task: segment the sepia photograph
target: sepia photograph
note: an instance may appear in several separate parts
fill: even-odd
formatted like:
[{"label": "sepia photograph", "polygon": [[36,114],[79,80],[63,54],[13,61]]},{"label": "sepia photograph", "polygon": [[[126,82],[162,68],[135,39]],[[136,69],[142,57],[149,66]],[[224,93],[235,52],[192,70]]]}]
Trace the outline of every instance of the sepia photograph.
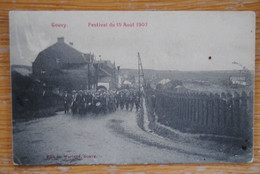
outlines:
[{"label": "sepia photograph", "polygon": [[255,50],[255,13],[248,11],[239,12],[149,11],[10,11],[9,16],[12,98],[13,164],[18,165],[53,165],[134,164],[206,163],[247,163],[253,161],[254,106]]}]

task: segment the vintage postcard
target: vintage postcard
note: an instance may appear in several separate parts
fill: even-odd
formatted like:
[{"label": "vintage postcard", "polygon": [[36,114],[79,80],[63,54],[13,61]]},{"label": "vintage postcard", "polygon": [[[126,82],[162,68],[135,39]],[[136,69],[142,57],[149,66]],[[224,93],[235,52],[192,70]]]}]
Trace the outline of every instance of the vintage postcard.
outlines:
[{"label": "vintage postcard", "polygon": [[125,11],[11,11],[9,15],[10,19],[10,42],[12,89],[13,161],[15,165],[115,164],[151,164],[174,163],[237,163],[252,162],[253,158],[254,77],[255,73],[255,12],[219,12]]}]

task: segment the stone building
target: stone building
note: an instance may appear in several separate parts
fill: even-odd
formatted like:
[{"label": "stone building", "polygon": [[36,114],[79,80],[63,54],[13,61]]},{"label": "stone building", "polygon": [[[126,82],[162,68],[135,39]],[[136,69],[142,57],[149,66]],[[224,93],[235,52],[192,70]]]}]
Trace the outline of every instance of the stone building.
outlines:
[{"label": "stone building", "polygon": [[106,77],[111,84],[115,82],[114,65],[109,61],[96,61],[93,54],[86,54],[81,52],[74,48],[72,43],[66,44],[63,37],[58,37],[56,43],[50,46],[39,53],[32,65],[32,72],[33,78],[40,80],[43,83],[52,88],[58,88],[66,90],[97,89],[99,83]]}]

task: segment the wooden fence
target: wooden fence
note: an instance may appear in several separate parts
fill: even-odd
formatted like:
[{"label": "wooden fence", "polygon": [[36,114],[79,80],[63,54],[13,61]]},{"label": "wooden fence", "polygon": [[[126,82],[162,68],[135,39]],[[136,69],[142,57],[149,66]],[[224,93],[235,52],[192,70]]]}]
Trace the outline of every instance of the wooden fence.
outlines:
[{"label": "wooden fence", "polygon": [[147,106],[150,111],[149,117],[150,121],[155,121],[157,116],[157,121],[160,123],[179,130],[183,132],[210,134],[230,136],[241,137],[248,139],[252,139],[253,117],[253,91],[248,94],[244,91],[240,94],[236,92],[233,94],[229,93],[215,94],[191,93],[174,93],[150,89],[145,92]]}]

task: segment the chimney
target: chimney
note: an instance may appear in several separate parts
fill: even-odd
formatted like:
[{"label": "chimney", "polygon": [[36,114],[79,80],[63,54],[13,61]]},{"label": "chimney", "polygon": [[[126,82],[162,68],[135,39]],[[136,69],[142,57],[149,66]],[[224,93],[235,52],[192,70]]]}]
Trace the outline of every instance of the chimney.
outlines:
[{"label": "chimney", "polygon": [[73,42],[69,42],[70,45],[73,46]]},{"label": "chimney", "polygon": [[58,43],[63,43],[64,41],[64,37],[58,37],[57,40]]}]

